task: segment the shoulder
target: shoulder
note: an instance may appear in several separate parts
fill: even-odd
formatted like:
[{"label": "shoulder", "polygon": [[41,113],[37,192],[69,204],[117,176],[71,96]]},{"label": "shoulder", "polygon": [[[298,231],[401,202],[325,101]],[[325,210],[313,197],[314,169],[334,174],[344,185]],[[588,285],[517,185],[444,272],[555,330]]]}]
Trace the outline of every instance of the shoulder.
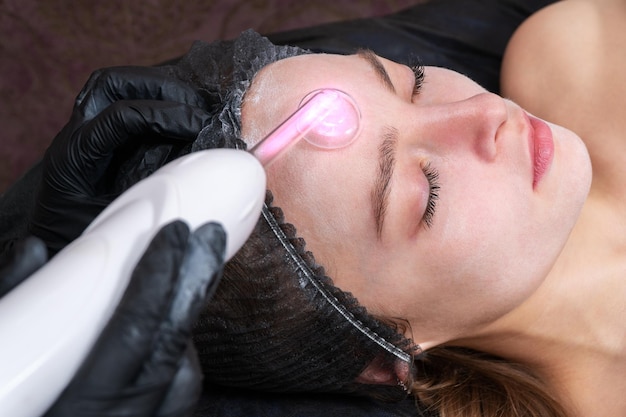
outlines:
[{"label": "shoulder", "polygon": [[623,148],[626,144],[626,120],[623,109],[626,105],[626,43],[626,2],[622,0],[563,0],[541,10],[525,21],[513,36],[507,48],[503,62],[501,79],[503,95],[513,100],[535,115],[573,130],[592,148],[605,147],[607,143]]},{"label": "shoulder", "polygon": [[623,168],[623,156],[626,151],[626,60],[626,0],[562,0],[539,11],[524,22],[515,33],[506,49],[501,76],[502,94],[537,116],[563,126],[577,133],[587,145],[594,168],[594,182],[623,195],[623,185],[626,180],[626,172]]},{"label": "shoulder", "polygon": [[567,0],[555,3],[541,10],[530,17],[519,27],[508,44],[503,61],[501,81],[503,95],[514,100],[534,114],[561,124],[566,124],[567,120],[560,120],[570,112],[563,105],[563,99],[567,97],[565,105],[582,98],[597,81],[597,73],[602,61],[602,17],[596,4],[588,1]]}]

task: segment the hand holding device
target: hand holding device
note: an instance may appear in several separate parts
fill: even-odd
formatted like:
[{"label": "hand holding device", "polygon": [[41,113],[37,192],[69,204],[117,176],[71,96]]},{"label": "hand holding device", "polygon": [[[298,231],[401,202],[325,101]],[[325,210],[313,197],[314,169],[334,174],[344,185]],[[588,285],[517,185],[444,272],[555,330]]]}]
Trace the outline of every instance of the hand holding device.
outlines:
[{"label": "hand holding device", "polygon": [[[158,230],[174,220],[181,219],[193,230],[211,221],[221,224],[227,235],[224,260],[228,260],[242,246],[257,223],[265,197],[265,173],[259,162],[248,152],[231,149],[214,149],[194,153],[173,161],[125,192],[105,209],[89,226],[85,232],[29,278],[0,299],[0,382],[0,414],[15,417],[38,417],[49,407],[72,379],[95,345],[99,354],[106,355],[107,350],[98,350],[96,341],[111,318],[121,299],[139,259]],[[183,277],[172,269],[175,262],[158,262],[168,258],[164,255],[151,257],[157,275],[162,270],[171,277]],[[128,378],[123,381],[112,375],[114,393],[134,382]],[[121,318],[121,325],[131,326],[142,321]],[[112,340],[126,332],[108,333]],[[212,276],[215,271],[205,269],[206,275]],[[123,351],[111,349],[119,355]],[[107,362],[115,359],[97,359]],[[86,393],[78,390],[79,397]]]},{"label": "hand holding device", "polygon": [[202,307],[210,297],[220,280],[227,237],[219,224],[207,223],[191,233],[187,225],[180,221],[174,221],[161,229],[152,241],[133,272],[129,285],[113,316],[69,385],[46,413],[45,417],[91,416],[180,417],[191,415],[201,392],[202,375],[190,337],[192,326]]},{"label": "hand holding device", "polygon": [[52,256],[77,237],[89,224],[120,193],[110,188],[111,169],[115,169],[114,154],[120,148],[139,141],[158,143],[176,141],[185,143],[193,141],[211,116],[203,109],[203,99],[188,85],[154,67],[116,67],[99,70],[94,73],[78,96],[69,122],[55,138],[46,152],[43,162],[43,176],[29,232],[44,241]]}]

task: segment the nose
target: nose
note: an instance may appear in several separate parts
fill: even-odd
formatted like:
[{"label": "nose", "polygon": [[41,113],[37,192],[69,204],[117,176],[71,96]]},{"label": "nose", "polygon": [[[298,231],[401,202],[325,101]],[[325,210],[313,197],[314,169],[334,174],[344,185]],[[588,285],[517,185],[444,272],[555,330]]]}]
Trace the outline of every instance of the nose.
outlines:
[{"label": "nose", "polygon": [[420,137],[428,142],[426,146],[448,147],[452,150],[469,150],[480,158],[490,162],[496,157],[496,143],[499,129],[506,121],[508,117],[506,103],[500,96],[492,93],[484,92],[460,101],[435,104],[420,108],[418,120],[419,120]]}]

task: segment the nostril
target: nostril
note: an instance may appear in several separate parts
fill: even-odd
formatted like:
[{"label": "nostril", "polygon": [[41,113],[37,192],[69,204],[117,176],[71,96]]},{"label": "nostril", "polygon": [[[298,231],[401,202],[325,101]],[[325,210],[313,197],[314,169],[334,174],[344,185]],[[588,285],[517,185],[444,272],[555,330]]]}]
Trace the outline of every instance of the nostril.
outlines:
[{"label": "nostril", "polygon": [[508,119],[508,110],[505,100],[501,97],[492,93],[486,92],[475,96],[469,99],[474,109],[478,114],[473,122],[476,124],[475,137],[475,142],[477,153],[484,159],[490,161],[494,160],[497,154],[497,145],[500,129]]}]

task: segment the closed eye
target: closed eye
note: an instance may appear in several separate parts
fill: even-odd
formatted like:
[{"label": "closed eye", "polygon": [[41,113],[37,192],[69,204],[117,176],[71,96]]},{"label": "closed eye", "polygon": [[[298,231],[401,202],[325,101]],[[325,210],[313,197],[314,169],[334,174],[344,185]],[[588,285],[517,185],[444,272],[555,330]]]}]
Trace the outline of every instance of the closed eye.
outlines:
[{"label": "closed eye", "polygon": [[408,66],[413,71],[414,77],[413,96],[418,95],[423,85],[425,76],[424,67],[419,57],[413,55],[409,58],[409,62]]},{"label": "closed eye", "polygon": [[439,184],[439,175],[437,170],[432,167],[430,163],[427,163],[422,169],[425,176],[428,182],[429,186],[429,194],[428,199],[422,221],[426,228],[432,227],[433,219],[435,212],[436,207],[439,196],[440,185]]}]

